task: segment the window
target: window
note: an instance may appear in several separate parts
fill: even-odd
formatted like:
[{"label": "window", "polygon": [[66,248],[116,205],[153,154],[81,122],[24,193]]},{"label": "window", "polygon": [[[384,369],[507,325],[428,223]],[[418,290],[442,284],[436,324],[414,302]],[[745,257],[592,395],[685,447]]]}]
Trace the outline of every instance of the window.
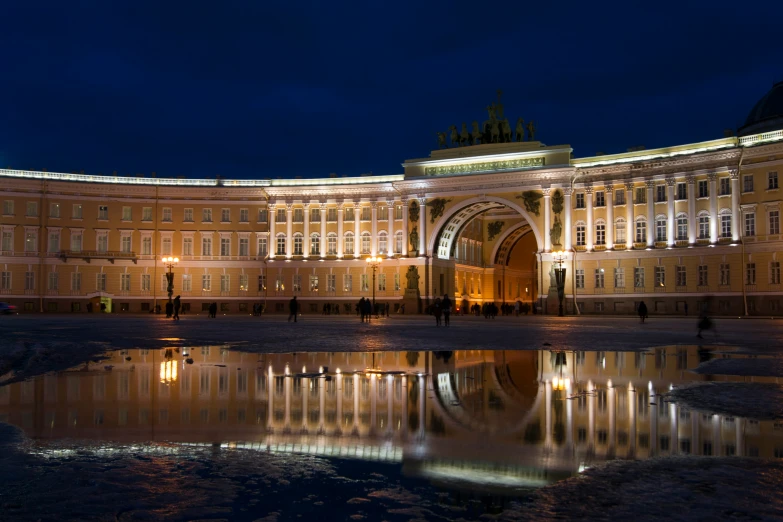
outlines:
[{"label": "window", "polygon": [[615,191],[615,204],[618,205],[624,205],[625,203],[625,191],[624,189],[620,189]]},{"label": "window", "polygon": [[142,238],[142,255],[151,255],[152,251],[152,238],[148,236]]},{"label": "window", "polygon": [[301,290],[301,275],[296,273],[293,277],[293,291],[296,292],[300,292]]},{"label": "window", "polygon": [[300,208],[297,208],[293,210],[293,222],[296,223],[303,223],[304,221],[304,209]]},{"label": "window", "polygon": [[284,208],[279,208],[276,210],[276,214],[275,221],[278,223],[285,223],[287,220],[286,213],[286,209]]},{"label": "window", "polygon": [[71,274],[71,290],[74,291],[80,291],[81,289],[81,273],[77,272],[75,272]]},{"label": "window", "polygon": [[615,243],[620,244],[625,244],[626,240],[626,222],[622,219],[618,219],[615,224]]},{"label": "window", "polygon": [[345,214],[344,221],[354,221],[355,219],[355,211],[354,207],[350,206],[346,207],[344,212]]},{"label": "window", "polygon": [[596,191],[595,194],[595,206],[597,207],[601,207],[605,206],[605,192],[603,191]]},{"label": "window", "polygon": [[753,192],[754,190],[753,175],[747,175],[743,176],[743,192]]},{"label": "window", "polygon": [[585,278],[584,269],[576,269],[575,274],[575,278],[576,288],[580,289],[584,289],[585,285]]},{"label": "window", "polygon": [[675,271],[675,285],[683,287],[687,285],[686,266],[676,266]]},{"label": "window", "polygon": [[346,292],[352,292],[352,275],[350,274],[345,274],[343,278],[343,291]]},{"label": "window", "polygon": [[371,236],[369,232],[363,232],[361,235],[361,254],[371,254]]},{"label": "window", "polygon": [[106,286],[107,276],[105,273],[98,273],[96,276],[96,289],[99,291],[104,291],[106,290]]},{"label": "window", "polygon": [[576,207],[574,208],[580,209],[585,208],[585,194],[583,193],[577,193],[575,203],[576,201]]},{"label": "window", "polygon": [[318,276],[314,274],[310,274],[309,279],[309,288],[310,292],[318,292],[319,288],[319,280]]},{"label": "window", "polygon": [[666,193],[667,188],[666,185],[657,185],[656,188],[656,202],[664,202],[667,200]]},{"label": "window", "polygon": [[285,290],[284,280],[282,274],[278,274],[276,278],[275,285],[275,287],[276,291],[281,292]]},{"label": "window", "polygon": [[599,220],[596,225],[596,238],[595,245],[606,245],[606,239],[605,241],[606,236],[605,225],[603,221]]},{"label": "window", "polygon": [[192,256],[193,254],[193,238],[191,237],[185,237],[187,238],[183,238],[183,244],[182,255],[185,256]]},{"label": "window", "polygon": [[756,267],[755,263],[748,263],[746,266],[746,270],[745,285],[756,285]]},{"label": "window", "polygon": [[0,275],[0,289],[5,290],[11,290],[11,272],[7,271],[3,271]]},{"label": "window", "polygon": [[[400,289],[400,275],[399,273],[395,273],[394,276],[394,289],[395,291],[399,291]],[[472,286],[472,282],[471,280],[471,284]]]},{"label": "window", "polygon": [[202,240],[202,250],[201,255],[204,256],[211,256],[212,254],[212,241],[211,237],[203,237]]},{"label": "window", "polygon": [[679,182],[676,186],[676,199],[681,200],[687,199],[687,184],[683,182]]},{"label": "window", "polygon": [[354,238],[352,233],[347,233],[345,237],[345,244],[344,253],[347,254],[351,254],[351,256],[354,252]]},{"label": "window", "polygon": [[328,274],[327,277],[327,292],[334,292],[336,289],[336,275],[332,274]]},{"label": "window", "polygon": [[388,241],[386,232],[380,232],[378,238],[378,252],[381,254],[388,254]]},{"label": "window", "polygon": [[50,203],[49,216],[51,218],[60,218],[60,204],[58,203]]},{"label": "window", "polygon": [[[59,274],[56,272],[50,272],[48,275],[48,290],[53,291],[58,291]],[[123,277],[127,275],[129,278],[129,274],[122,274]]]},{"label": "window", "polygon": [[320,255],[320,235],[317,233],[312,233],[310,240],[310,255]]},{"label": "window", "polygon": [[333,256],[337,254],[337,235],[333,233],[329,233],[327,237],[327,255]]},{"label": "window", "polygon": [[286,238],[284,234],[278,234],[276,238],[276,255],[286,255]]},{"label": "window", "polygon": [[730,285],[730,265],[727,263],[721,263],[719,269],[720,267],[720,277],[719,284],[725,286]]},{"label": "window", "polygon": [[53,231],[49,233],[49,252],[54,253],[60,251],[60,235],[59,231]]},{"label": "window", "polygon": [[258,287],[257,287],[259,292],[264,291],[266,291],[266,274],[262,274],[258,276]]},{"label": "window", "polygon": [[755,236],[755,212],[746,212],[745,215],[745,226],[744,235],[747,237]]},{"label": "window", "polygon": [[363,292],[369,291],[369,278],[368,274],[361,274],[361,279],[360,281],[361,289],[359,289]]},{"label": "window", "polygon": [[709,195],[708,180],[700,180],[697,182],[698,186],[698,197],[700,198],[704,198],[709,197]]},{"label": "window", "polygon": [[192,223],[194,220],[193,208],[185,208],[184,210],[184,214],[183,221],[188,223]]},{"label": "window", "polygon": [[768,190],[778,189],[778,176],[777,172],[769,172],[768,175]]},{"label": "window", "polygon": [[320,208],[314,208],[310,210],[310,221],[313,222],[320,222],[321,220],[321,212]]},{"label": "window", "polygon": [[644,267],[634,267],[634,288],[645,288],[645,280]]},{"label": "window", "polygon": [[9,231],[2,231],[2,245],[0,249],[5,252],[9,252],[13,251],[13,232]]},{"label": "window", "polygon": [[249,209],[245,208],[241,208],[243,209],[240,209],[240,215],[239,222],[242,223],[248,223],[249,221]]},{"label": "window", "polygon": [[229,223],[231,222],[230,213],[230,209],[228,208],[222,208],[221,211],[221,222],[224,223]]},{"label": "window", "polygon": [[33,230],[27,230],[25,233],[25,252],[37,252],[37,231]]},{"label": "window", "polygon": [[625,288],[625,275],[624,268],[614,268],[614,288]]},{"label": "window", "polygon": [[108,252],[108,233],[101,233],[97,237],[97,248],[98,252]]},{"label": "window", "polygon": [[676,233],[676,239],[681,241],[688,240],[688,219],[685,214],[681,214],[677,216],[676,221],[677,232]]},{"label": "window", "polygon": [[386,274],[382,273],[378,275],[378,291],[386,291]]},{"label": "window", "polygon": [[604,274],[604,269],[602,268],[597,268],[599,269],[595,269],[595,288],[604,288],[605,279]]},{"label": "window", "polygon": [[388,206],[381,206],[379,207],[378,208],[378,219],[380,220],[387,221],[388,219],[389,214],[388,210]]},{"label": "window", "polygon": [[37,217],[38,213],[38,206],[37,202],[27,202],[26,207],[26,216],[29,217]]},{"label": "window", "polygon": [[220,256],[231,256],[231,241],[229,237],[220,237]]},{"label": "window", "polygon": [[131,275],[126,273],[122,273],[124,274],[121,274],[121,291],[126,291],[126,292],[130,291],[131,281]]},{"label": "window", "polygon": [[732,217],[730,213],[725,213],[720,216],[721,222],[721,237],[725,238],[729,238],[732,236],[731,225],[731,217]]},{"label": "window", "polygon": [[638,187],[637,189],[636,187],[636,192],[635,203],[637,204],[641,204],[646,203],[646,188],[642,187]]},{"label": "window", "polygon": [[268,223],[268,210],[265,208],[259,208],[258,210],[257,219],[258,223]]},{"label": "window", "polygon": [[636,233],[635,242],[642,243],[646,242],[646,222],[642,217],[636,221]]},{"label": "window", "polygon": [[246,274],[240,274],[239,277],[239,290],[242,291],[246,292],[248,289],[248,275]]},{"label": "window", "polygon": [[303,255],[303,235],[299,233],[294,235],[294,248],[293,255],[297,255],[299,256]]},{"label": "window", "polygon": [[74,204],[72,207],[72,219],[82,219],[82,205],[80,204]]},{"label": "window", "polygon": [[164,207],[162,213],[162,222],[166,222],[169,223],[173,221],[172,218],[172,209],[167,207]]},{"label": "window", "polygon": [[266,257],[268,254],[268,242],[267,238],[258,238],[257,249],[257,255],[260,257]]},{"label": "window", "polygon": [[361,207],[361,220],[364,221],[370,221],[371,219],[371,207],[366,206],[362,206],[364,207]]},{"label": "window", "polygon": [[209,274],[203,274],[202,277],[202,291],[207,292],[211,292],[211,275]]},{"label": "window", "polygon": [[769,211],[769,234],[780,234],[780,224],[779,213],[778,209],[773,211]]},{"label": "window", "polygon": [[121,237],[121,251],[124,253],[130,253],[131,251],[131,236],[127,235]]},{"label": "window", "polygon": [[660,287],[665,287],[665,266],[654,266],[654,272],[655,286]]},{"label": "window", "polygon": [[394,253],[400,254],[402,253],[404,236],[402,231],[397,231],[395,234],[395,238]]},{"label": "window", "polygon": [[722,195],[730,195],[731,193],[730,178],[726,177],[722,177],[719,181],[720,181],[720,190],[719,194]]},{"label": "window", "polygon": [[239,250],[238,255],[241,256],[249,256],[249,239],[246,237],[241,237],[243,238],[239,238]]},{"label": "window", "polygon": [[[101,220],[108,220],[108,206],[99,206],[99,214],[98,219]],[[124,210],[123,212],[123,220],[130,220],[130,217],[129,213],[127,219],[125,219],[126,215]],[[130,206],[126,208],[130,209]]]},{"label": "window", "polygon": [[579,222],[576,226],[576,246],[585,246],[586,243],[585,240],[586,227],[584,223]]},{"label": "window", "polygon": [[145,222],[151,222],[152,220],[152,207],[143,207],[142,210],[142,221]]},{"label": "window", "polygon": [[171,255],[172,253],[172,238],[170,237],[163,237],[162,240],[162,247],[161,254],[164,255]]},{"label": "window", "polygon": [[141,277],[141,290],[147,292],[151,290],[151,278],[150,274],[142,274]]},{"label": "window", "polygon": [[770,262],[770,284],[776,284],[774,285],[780,284],[780,262],[776,261]]},{"label": "window", "polygon": [[698,286],[708,286],[708,265],[698,265]]},{"label": "window", "polygon": [[6,216],[13,216],[14,214],[14,201],[12,200],[4,200],[3,205],[3,215]]},{"label": "window", "polygon": [[699,239],[710,239],[710,232],[709,230],[710,226],[709,219],[709,215],[705,214],[700,214],[699,218]]},{"label": "window", "polygon": [[25,290],[34,290],[35,288],[35,273],[33,272],[25,272]]},{"label": "window", "polygon": [[210,208],[206,208],[202,209],[202,222],[207,223],[211,223],[212,221],[212,209]]}]

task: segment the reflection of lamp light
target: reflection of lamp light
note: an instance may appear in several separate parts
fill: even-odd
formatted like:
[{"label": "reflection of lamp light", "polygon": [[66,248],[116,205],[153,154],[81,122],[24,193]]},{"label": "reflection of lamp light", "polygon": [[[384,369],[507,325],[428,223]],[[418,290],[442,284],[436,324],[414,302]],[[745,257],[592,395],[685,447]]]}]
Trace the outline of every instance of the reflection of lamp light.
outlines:
[{"label": "reflection of lamp light", "polygon": [[177,380],[177,362],[173,360],[169,360],[161,362],[160,369],[160,382],[164,384],[171,384]]},{"label": "reflection of lamp light", "polygon": [[563,305],[566,269],[563,266],[563,262],[567,257],[568,253],[561,250],[552,253],[553,259],[557,264],[557,268],[554,269],[557,288],[559,306],[558,311],[558,316],[564,316]]}]

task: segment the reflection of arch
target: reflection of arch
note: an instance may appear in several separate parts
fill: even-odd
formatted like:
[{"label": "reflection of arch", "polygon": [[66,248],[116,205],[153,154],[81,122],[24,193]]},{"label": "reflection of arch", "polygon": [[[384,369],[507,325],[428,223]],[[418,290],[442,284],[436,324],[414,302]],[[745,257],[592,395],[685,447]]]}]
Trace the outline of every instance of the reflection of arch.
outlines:
[{"label": "reflection of arch", "polygon": [[476,216],[493,209],[508,207],[516,211],[526,220],[535,236],[538,250],[543,249],[543,239],[534,221],[524,209],[515,203],[506,199],[494,196],[483,196],[469,199],[461,202],[445,213],[443,217],[435,224],[427,246],[427,251],[441,259],[447,259],[451,257],[454,242],[462,228]]},{"label": "reflection of arch", "polygon": [[531,231],[530,225],[524,221],[513,226],[503,233],[493,248],[490,258],[497,265],[507,265],[508,263],[510,254],[517,242],[525,235]]}]

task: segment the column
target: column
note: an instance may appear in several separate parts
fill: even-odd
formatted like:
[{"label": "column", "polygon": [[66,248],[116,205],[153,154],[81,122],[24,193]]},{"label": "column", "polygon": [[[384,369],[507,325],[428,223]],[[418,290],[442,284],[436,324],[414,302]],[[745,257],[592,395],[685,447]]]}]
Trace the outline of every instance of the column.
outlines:
[{"label": "column", "polygon": [[569,187],[563,190],[564,194],[564,210],[565,214],[564,219],[564,250],[569,252],[572,248],[572,193],[573,189]]},{"label": "column", "polygon": [[276,247],[275,227],[276,211],[275,206],[272,202],[268,206],[269,237],[268,244],[268,259],[275,259]]},{"label": "column", "polygon": [[629,251],[633,246],[635,235],[634,208],[633,192],[634,186],[633,182],[629,182],[625,184],[626,206],[626,247]]},{"label": "column", "polygon": [[688,213],[688,240],[690,245],[696,244],[697,238],[697,225],[698,219],[696,213],[696,194],[695,178],[692,176],[688,176],[687,181]]},{"label": "column", "polygon": [[327,214],[327,205],[325,202],[321,202],[319,207],[320,209],[320,220],[321,218],[320,227],[320,256],[322,259],[326,257],[327,249],[327,234],[326,230]]},{"label": "column", "polygon": [[341,425],[342,427],[342,405],[344,393],[343,384],[343,374],[339,372],[336,376],[336,392],[337,396],[336,413],[336,419],[337,425],[335,430],[335,434],[341,434],[342,432]]},{"label": "column", "polygon": [[402,218],[403,242],[401,256],[407,257],[408,253],[409,231],[409,215],[408,198],[402,198],[402,209],[403,213]]},{"label": "column", "polygon": [[420,206],[419,219],[419,256],[426,257],[427,254],[426,247],[426,199],[424,196],[420,196],[419,199]]},{"label": "column", "polygon": [[718,242],[718,225],[717,202],[717,175],[713,173],[708,175],[709,183],[709,201],[710,223],[709,222],[710,230],[710,243],[714,244]]},{"label": "column", "polygon": [[609,184],[604,186],[605,193],[606,215],[606,249],[611,250],[614,245],[614,224],[613,201],[613,185]]},{"label": "column", "polygon": [[286,224],[286,257],[291,259],[293,250],[293,224],[292,219],[293,205],[289,203],[286,206],[286,215],[287,219]]},{"label": "column", "polygon": [[303,208],[304,227],[303,250],[303,258],[308,258],[310,250],[310,230],[309,226],[310,222],[310,203],[304,203]]},{"label": "column", "polygon": [[655,231],[655,219],[654,196],[654,182],[651,180],[646,182],[647,192],[647,242],[647,247],[650,248],[654,247]]},{"label": "column", "polygon": [[360,234],[361,210],[361,205],[359,201],[355,201],[354,204],[354,258],[359,258],[361,254],[361,238]]},{"label": "column", "polygon": [[387,229],[387,255],[391,256],[395,254],[399,254],[399,252],[395,252],[395,248],[396,240],[395,242],[394,219],[395,213],[394,200],[387,200],[387,216],[388,220]]},{"label": "column", "polygon": [[371,255],[376,256],[378,252],[378,241],[377,218],[377,201],[371,201],[371,218],[372,222],[371,227]]},{"label": "column", "polygon": [[551,448],[553,440],[553,430],[552,407],[552,383],[548,380],[545,385],[545,448],[547,449]]},{"label": "column", "polygon": [[740,238],[739,234],[741,225],[740,223],[739,200],[740,194],[738,169],[730,169],[731,197],[732,225],[732,242],[738,242]]},{"label": "column", "polygon": [[274,417],[273,414],[274,406],[273,402],[274,392],[274,376],[271,365],[270,365],[268,369],[267,376],[267,386],[268,400],[267,405],[268,409],[267,422],[267,431],[271,431],[274,427],[273,422]]},{"label": "column", "polygon": [[337,204],[338,227],[337,234],[338,235],[337,242],[337,258],[343,258],[344,250],[344,201]]},{"label": "column", "polygon": [[675,186],[675,179],[671,178],[666,179],[667,191],[667,244],[669,247],[673,247],[675,243],[675,194],[674,190]]},{"label": "column", "polygon": [[551,251],[551,236],[550,238],[551,221],[550,188],[546,188],[542,190],[544,198],[544,228],[543,232],[544,236],[544,251],[547,252]]},{"label": "column", "polygon": [[593,251],[594,247],[593,243],[594,233],[594,228],[595,226],[593,216],[593,187],[585,187],[586,213],[586,225],[585,229],[586,233],[586,251]]}]

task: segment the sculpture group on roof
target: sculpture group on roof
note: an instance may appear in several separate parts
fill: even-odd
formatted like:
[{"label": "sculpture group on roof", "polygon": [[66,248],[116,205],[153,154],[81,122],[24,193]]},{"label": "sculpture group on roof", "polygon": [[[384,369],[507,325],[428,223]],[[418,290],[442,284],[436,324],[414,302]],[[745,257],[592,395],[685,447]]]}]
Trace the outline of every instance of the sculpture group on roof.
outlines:
[{"label": "sculpture group on roof", "polygon": [[[501,101],[502,91],[497,90],[498,101],[486,107],[488,118],[480,127],[478,121],[473,121],[470,133],[467,124],[463,122],[459,131],[456,125],[450,125],[448,132],[438,132],[437,135],[439,148],[457,147],[493,143],[505,143],[526,141],[535,141],[536,128],[532,120],[525,125],[524,119],[520,117],[517,121],[514,134],[508,119],[504,115],[504,108]],[[527,129],[527,140],[525,133]]]}]

